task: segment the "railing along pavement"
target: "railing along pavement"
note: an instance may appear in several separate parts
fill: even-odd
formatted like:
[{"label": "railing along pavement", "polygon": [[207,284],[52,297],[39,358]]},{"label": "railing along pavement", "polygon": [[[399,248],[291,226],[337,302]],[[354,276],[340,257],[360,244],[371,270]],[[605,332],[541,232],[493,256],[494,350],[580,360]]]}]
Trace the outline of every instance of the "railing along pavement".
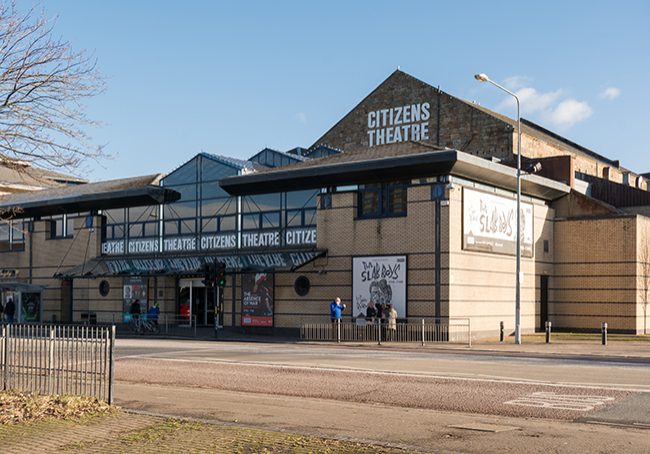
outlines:
[{"label": "railing along pavement", "polygon": [[125,322],[123,318],[122,314],[109,313],[107,314],[97,313],[94,319],[95,323],[100,324],[115,324],[123,327],[125,331],[130,331],[135,333],[144,335],[151,334],[162,334],[166,336],[176,336],[180,337],[197,336],[197,319],[196,315],[188,316],[164,314],[160,314],[156,320],[145,314],[141,314],[137,322],[133,320]]},{"label": "railing along pavement", "polygon": [[53,325],[29,324],[8,324],[1,327],[0,347],[1,355],[1,384],[3,390],[14,390],[44,394],[77,395],[93,397],[112,403],[113,399],[113,380],[114,362],[113,353],[115,341],[115,326]]},{"label": "railing along pavement", "polygon": [[396,323],[395,329],[389,329],[386,321],[358,319],[354,321],[339,320],[338,322],[324,321],[302,323],[300,333],[301,339],[313,341],[360,342],[376,342],[380,344],[384,342],[418,342],[422,344],[429,343],[459,343],[471,346],[471,335],[470,322],[469,318],[415,319],[410,318],[404,322]]}]

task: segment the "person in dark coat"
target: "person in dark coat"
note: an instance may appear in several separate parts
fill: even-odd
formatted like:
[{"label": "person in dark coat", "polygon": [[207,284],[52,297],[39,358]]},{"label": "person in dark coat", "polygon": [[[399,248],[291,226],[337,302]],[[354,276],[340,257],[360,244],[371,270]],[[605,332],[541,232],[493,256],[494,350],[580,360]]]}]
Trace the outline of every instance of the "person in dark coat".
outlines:
[{"label": "person in dark coat", "polygon": [[7,323],[13,323],[14,321],[15,309],[15,305],[12,298],[9,298],[6,303],[4,309],[4,313]]}]

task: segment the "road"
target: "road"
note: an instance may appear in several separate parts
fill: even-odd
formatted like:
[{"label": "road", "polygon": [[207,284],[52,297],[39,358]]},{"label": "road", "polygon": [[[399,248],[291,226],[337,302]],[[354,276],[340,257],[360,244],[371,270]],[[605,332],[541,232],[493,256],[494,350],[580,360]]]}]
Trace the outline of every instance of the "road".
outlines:
[{"label": "road", "polygon": [[[385,411],[393,426],[401,413],[400,436],[383,437],[388,443],[400,437],[399,444],[423,448],[418,433],[410,433],[416,411],[420,422],[434,416],[439,429],[469,423],[461,416],[471,417],[469,431],[483,429],[497,433],[523,429],[522,420],[532,429],[543,420],[547,429],[564,421],[574,422],[573,429],[588,427],[601,435],[612,430],[632,432],[624,437],[628,444],[639,437],[639,444],[630,447],[630,452],[643,452],[650,430],[650,362],[621,359],[513,357],[501,354],[479,354],[455,351],[322,345],[139,340],[119,340],[116,355],[117,398],[128,407],[170,413],[186,407],[185,414],[224,421],[245,421],[249,424],[314,431],[329,435],[341,432],[323,422],[323,410],[344,414],[356,421],[346,429],[348,438],[373,433],[372,440],[382,439],[382,433],[370,423]],[[532,447],[510,435],[510,444],[535,452]],[[156,396],[149,399],[137,396],[145,388]],[[592,433],[584,443],[595,443],[599,437]],[[429,442],[437,436],[444,437],[443,432],[424,437]],[[567,430],[572,430],[557,425],[555,433]],[[469,448],[463,443],[462,453]],[[207,398],[218,400],[209,404]]]}]

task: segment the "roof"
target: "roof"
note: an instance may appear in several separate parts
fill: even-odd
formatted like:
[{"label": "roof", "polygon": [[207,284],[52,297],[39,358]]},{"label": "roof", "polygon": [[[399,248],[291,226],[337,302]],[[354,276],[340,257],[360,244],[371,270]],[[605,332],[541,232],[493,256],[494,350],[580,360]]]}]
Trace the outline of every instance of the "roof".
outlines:
[{"label": "roof", "polygon": [[160,187],[159,184],[162,174],[151,175],[106,181],[73,186],[7,195],[0,198],[0,217],[7,217],[19,218],[43,216],[133,206],[139,206],[172,202],[180,198],[180,194],[173,190]]},{"label": "roof", "polygon": [[18,192],[39,190],[44,188],[59,187],[69,184],[82,184],[87,182],[87,180],[41,168],[19,161],[5,161],[0,164],[0,191],[4,190],[7,192]]},{"label": "roof", "polygon": [[326,250],[293,251],[279,251],[259,253],[235,253],[228,255],[201,255],[136,257],[100,257],[94,258],[82,264],[57,273],[54,277],[62,278],[66,277],[89,278],[111,276],[140,275],[163,275],[196,274],[202,272],[204,264],[218,261],[224,263],[228,273],[259,271],[293,271],[325,254]]},{"label": "roof", "polygon": [[[308,189],[420,178],[450,174],[510,190],[516,190],[517,176],[516,169],[456,150],[436,147],[422,142],[404,142],[395,144],[374,147],[351,153],[342,153],[284,167],[246,175],[226,178],[220,181],[221,187],[232,195],[246,195],[260,193]],[[522,193],[548,200],[553,200],[569,193],[570,187],[562,183],[536,175],[525,174],[522,178]]]},{"label": "roof", "polygon": [[253,169],[253,164],[249,161],[231,157],[202,152],[201,155],[241,170],[246,169]]}]

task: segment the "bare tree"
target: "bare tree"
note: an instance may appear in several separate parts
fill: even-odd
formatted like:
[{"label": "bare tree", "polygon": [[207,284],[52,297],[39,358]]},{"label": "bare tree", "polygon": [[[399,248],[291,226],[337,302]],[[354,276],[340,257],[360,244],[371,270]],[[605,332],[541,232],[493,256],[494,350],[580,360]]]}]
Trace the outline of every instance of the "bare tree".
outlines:
[{"label": "bare tree", "polygon": [[86,117],[81,101],[102,91],[103,81],[96,70],[95,61],[82,51],[72,51],[70,43],[53,37],[53,24],[42,15],[37,15],[33,8],[24,14],[19,13],[14,2],[8,3],[0,0],[0,165],[21,167],[21,161],[32,162],[45,167],[73,169],[86,159],[95,159],[103,155],[102,147],[91,144],[90,139],[82,127],[97,124]]},{"label": "bare tree", "polygon": [[650,300],[650,240],[646,237],[642,244],[639,258],[641,263],[640,262],[639,288],[643,310],[644,324],[644,334],[648,334],[647,327],[647,311]]}]

